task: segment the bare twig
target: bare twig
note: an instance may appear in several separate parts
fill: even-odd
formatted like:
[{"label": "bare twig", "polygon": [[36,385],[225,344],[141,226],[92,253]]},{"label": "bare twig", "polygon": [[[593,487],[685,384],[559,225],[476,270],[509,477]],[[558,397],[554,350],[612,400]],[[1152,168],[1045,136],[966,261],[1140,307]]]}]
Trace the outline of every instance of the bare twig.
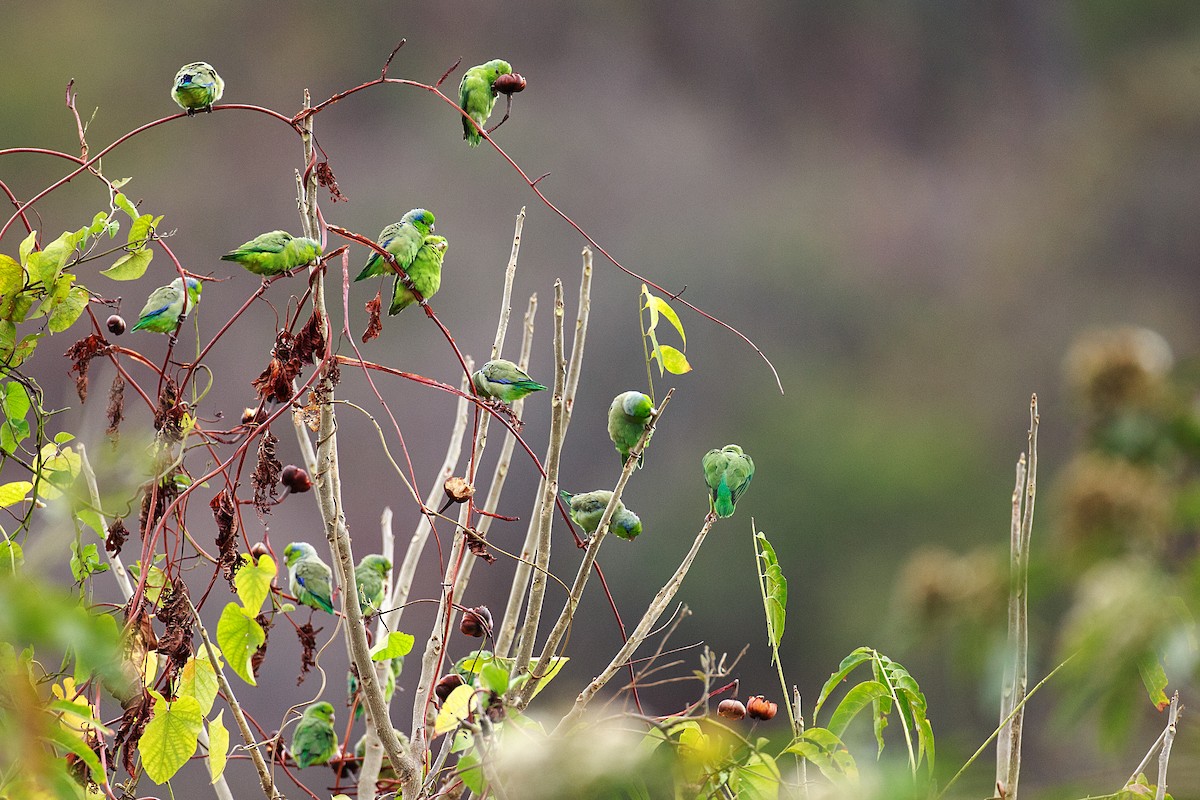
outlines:
[{"label": "bare twig", "polygon": [[1164,732],[1162,748],[1159,755],[1158,774],[1156,782],[1156,789],[1155,800],[1164,800],[1167,786],[1167,771],[1171,750],[1176,732],[1178,716],[1180,712],[1179,695],[1177,690],[1173,695],[1170,705],[1168,723]]},{"label": "bare twig", "polygon": [[592,698],[621,669],[626,665],[630,657],[649,634],[654,625],[675,596],[716,519],[715,513],[709,512],[690,549],[675,572],[654,597],[643,616],[624,645],[605,668],[578,696],[572,708],[555,729],[555,734],[567,731],[581,717]]},{"label": "bare twig", "polygon": [[[365,734],[365,751],[358,778],[358,800],[374,800],[378,777],[383,761],[384,750],[374,726],[368,725]],[[394,536],[392,528],[392,512],[390,507],[385,507],[381,515],[381,555],[388,559],[389,563],[394,563]],[[385,671],[391,668],[385,661],[375,665],[376,680],[382,683],[386,681]],[[380,610],[375,633],[375,641],[381,641],[386,632],[382,619],[383,612]],[[386,579],[384,596],[389,598],[394,582],[395,569],[389,571]]]},{"label": "bare twig", "polygon": [[[81,470],[85,479],[93,507],[98,515],[102,525],[107,529],[108,523],[103,514],[98,489],[97,479],[84,445],[80,440],[76,448],[81,460]],[[113,574],[126,601],[130,600],[134,593],[134,587],[120,557],[119,553],[109,553],[106,548],[104,551],[112,568]]]}]

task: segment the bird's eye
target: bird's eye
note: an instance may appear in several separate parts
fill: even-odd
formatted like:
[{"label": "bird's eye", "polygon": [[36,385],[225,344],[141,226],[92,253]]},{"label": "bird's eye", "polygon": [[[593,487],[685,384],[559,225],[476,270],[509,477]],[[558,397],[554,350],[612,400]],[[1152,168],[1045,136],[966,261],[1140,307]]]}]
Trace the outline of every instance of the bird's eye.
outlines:
[{"label": "bird's eye", "polygon": [[191,82],[194,76],[189,74],[181,77],[181,82],[186,83]]}]

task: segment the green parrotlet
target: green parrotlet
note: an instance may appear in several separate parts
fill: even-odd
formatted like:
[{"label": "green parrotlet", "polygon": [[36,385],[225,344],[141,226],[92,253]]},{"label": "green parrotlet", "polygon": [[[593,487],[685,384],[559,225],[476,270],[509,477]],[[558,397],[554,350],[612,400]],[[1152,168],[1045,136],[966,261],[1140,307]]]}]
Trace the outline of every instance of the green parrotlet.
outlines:
[{"label": "green parrotlet", "polygon": [[390,560],[383,556],[372,554],[363,557],[355,569],[355,576],[358,586],[360,607],[364,616],[378,612],[383,605],[385,584],[392,567]]},{"label": "green parrotlet", "polygon": [[138,322],[133,326],[132,331],[143,330],[160,333],[174,333],[182,317],[191,312],[198,304],[202,290],[202,282],[189,276],[186,280],[187,291],[185,295],[183,278],[177,278],[167,285],[155,289],[150,295],[139,316]]},{"label": "green parrotlet", "polygon": [[198,110],[204,110],[211,113],[211,106],[222,97],[224,86],[224,81],[210,64],[201,61],[188,64],[181,68],[176,75],[171,90],[172,99],[191,116]]},{"label": "green parrotlet", "polygon": [[[385,675],[384,697],[385,701],[390,702],[396,689],[396,681],[402,670],[404,662],[404,656],[398,656],[388,661],[388,670]],[[357,677],[353,671],[347,671],[347,694],[352,699],[358,692],[359,681]],[[360,699],[354,711],[355,720],[359,719],[363,712],[365,701]]]},{"label": "green parrotlet", "polygon": [[[436,235],[427,235],[413,260],[404,270],[425,300],[430,299],[440,288],[443,259],[449,244],[444,237]],[[388,315],[396,315],[409,306],[417,302],[416,296],[397,275],[394,279],[393,296]]]},{"label": "green parrotlet", "polygon": [[287,545],[284,550],[284,556],[289,572],[289,585],[290,591],[300,603],[328,613],[335,613],[332,601],[332,573],[330,567],[321,560],[313,546],[304,542],[294,542]]},{"label": "green parrotlet", "polygon": [[[621,458],[622,466],[628,460],[630,452],[638,443],[655,411],[651,398],[647,395],[636,391],[627,391],[614,398],[608,412],[608,432]],[[643,466],[644,452],[638,457],[638,467]]]},{"label": "green parrotlet", "polygon": [[[378,776],[380,780],[398,780],[397,774],[392,766],[390,761],[385,755],[382,762]],[[364,732],[356,744],[354,750],[355,757],[359,759],[364,759],[366,754],[366,742],[367,736]],[[402,750],[407,750],[409,746],[409,738],[402,732],[393,728],[393,730],[400,743]]]},{"label": "green parrotlet", "polygon": [[472,375],[472,382],[479,393],[509,404],[534,392],[544,390],[548,387],[533,380],[513,362],[503,359],[496,359],[486,363]]},{"label": "green parrotlet", "polygon": [[[427,235],[433,231],[435,220],[434,213],[422,208],[415,208],[406,213],[400,221],[385,226],[376,241],[382,248],[394,257],[398,266],[402,269],[407,269],[413,262]],[[387,261],[376,252],[372,250],[367,262],[354,281],[359,281],[393,272]]]},{"label": "green parrotlet", "polygon": [[[603,516],[604,511],[613,496],[613,492],[608,490],[597,490],[573,495],[565,491],[561,492],[564,499],[568,500],[571,518],[589,535],[596,531]],[[622,539],[632,540],[642,532],[641,522],[637,515],[627,509],[622,502],[618,500],[610,524],[610,530]]]},{"label": "green parrotlet", "polygon": [[322,249],[320,243],[308,237],[294,237],[286,231],[276,230],[262,234],[221,256],[221,260],[232,261],[238,263],[250,272],[265,277],[278,275],[311,263],[321,255]]},{"label": "green parrotlet", "polygon": [[298,767],[303,768],[313,765],[326,763],[337,753],[337,737],[334,727],[334,707],[328,702],[323,701],[315,703],[304,710],[294,732],[290,751]]},{"label": "green parrotlet", "polygon": [[482,140],[482,136],[471,120],[481,129],[485,127],[488,118],[491,114],[496,103],[497,93],[493,85],[499,75],[512,73],[512,68],[508,62],[498,59],[469,68],[463,76],[459,89],[461,107],[471,118],[462,117],[464,137],[472,148],[477,147]]},{"label": "green parrotlet", "polygon": [[711,491],[710,498],[710,509],[716,513],[718,517],[726,518],[733,515],[736,503],[749,486],[754,473],[754,465],[750,456],[744,453],[740,446],[731,444],[719,450],[710,450],[703,458],[702,462],[706,483]]}]

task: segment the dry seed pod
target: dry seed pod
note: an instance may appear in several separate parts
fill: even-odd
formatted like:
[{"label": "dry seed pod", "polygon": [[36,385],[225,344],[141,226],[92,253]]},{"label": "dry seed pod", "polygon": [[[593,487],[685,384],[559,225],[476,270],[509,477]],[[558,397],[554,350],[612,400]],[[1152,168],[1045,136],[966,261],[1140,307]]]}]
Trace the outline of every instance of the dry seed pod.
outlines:
[{"label": "dry seed pod", "polygon": [[483,605],[463,611],[460,627],[460,631],[465,635],[477,638],[490,634],[492,630],[493,620],[489,609]]},{"label": "dry seed pod", "polygon": [[723,717],[728,719],[737,720],[743,719],[747,713],[746,707],[741,701],[734,699],[724,699],[718,706],[718,714]]},{"label": "dry seed pod", "polygon": [[293,493],[303,493],[309,491],[312,487],[312,483],[307,471],[294,465],[286,465],[281,472],[281,483]]},{"label": "dry seed pod", "polygon": [[517,73],[499,75],[493,83],[493,89],[498,93],[509,95],[523,91],[527,85],[526,79]]},{"label": "dry seed pod", "polygon": [[107,318],[106,325],[108,331],[114,335],[120,335],[124,333],[126,329],[126,324],[124,319],[120,315],[114,314]]},{"label": "dry seed pod", "polygon": [[463,685],[464,682],[461,676],[456,673],[451,673],[444,676],[435,684],[434,691],[440,702],[444,702],[449,695],[459,686]]},{"label": "dry seed pod", "polygon": [[763,696],[759,695],[750,697],[746,705],[748,714],[752,719],[767,720],[771,719],[776,715],[778,708],[777,703],[766,700]]},{"label": "dry seed pod", "polygon": [[446,495],[449,500],[455,503],[461,503],[465,502],[474,495],[475,487],[468,483],[463,477],[452,476],[444,482],[444,490]]}]

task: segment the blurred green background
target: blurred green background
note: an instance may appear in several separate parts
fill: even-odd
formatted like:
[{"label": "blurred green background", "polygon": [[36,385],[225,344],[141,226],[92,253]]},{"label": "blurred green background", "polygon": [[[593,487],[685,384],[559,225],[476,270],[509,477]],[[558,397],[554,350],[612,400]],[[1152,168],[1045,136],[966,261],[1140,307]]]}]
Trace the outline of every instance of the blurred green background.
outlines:
[{"label": "blurred green background", "polygon": [[[432,82],[461,55],[467,65],[502,56],[530,82],[496,139],[552,199],[622,262],[746,332],[778,367],[785,395],[752,349],[698,315],[683,313],[694,372],[659,385],[678,389],[625,502],[641,515],[647,533],[633,545],[614,541],[601,558],[627,622],[636,618],[691,541],[707,509],[698,461],[705,450],[736,440],[756,459],[757,477],[734,518],[720,523],[679,596],[692,610],[671,644],[704,641],[720,652],[752,645],[739,670],[745,691],[777,695],[755,582],[751,519],[773,540],[792,587],[783,662],[811,705],[821,682],[853,646],[870,643],[905,663],[926,689],[944,764],[962,760],[995,725],[995,680],[980,649],[971,657],[904,624],[895,589],[904,561],[925,544],[961,551],[1007,543],[1014,462],[1024,448],[1031,391],[1041,402],[1041,496],[1033,549],[1052,554],[1060,515],[1053,482],[1081,440],[1081,415],[1065,389],[1062,361],[1074,337],[1091,326],[1140,325],[1160,332],[1182,362],[1197,350],[1200,237],[1200,5],[1179,0],[973,3],[816,1],[540,3],[195,3],[103,6],[50,1],[7,8],[0,90],[0,147],[79,148],[62,90],[73,78],[93,152],[132,128],[175,111],[167,90],[179,65],[203,58],[227,80],[224,100],[296,112],[305,88],[318,100],[372,78],[402,36],[390,76]],[[552,280],[564,278],[572,317],[582,239],[544,207],[494,151],[466,149],[455,111],[418,90],[379,86],[331,107],[317,118],[318,137],[349,203],[322,203],[325,220],[371,235],[415,205],[433,209],[451,245],[436,309],[464,352],[486,359],[515,213],[528,205],[513,314],[537,291],[541,305],[532,375],[549,377]],[[198,317],[209,336],[258,284],[215,258],[265,229],[298,229],[293,188],[300,146],[284,127],[258,114],[227,112],[160,125],[104,160],[108,177],[135,177],[125,191],[177,232],[169,243],[191,271],[233,278],[208,288]],[[637,318],[639,284],[598,259],[585,370],[564,462],[563,487],[579,491],[611,486],[620,467],[605,434],[604,411],[616,392],[646,386]],[[1071,782],[1083,793],[1116,790],[1162,724],[1151,717],[1118,755],[1098,749],[1092,723],[1053,720],[1051,690],[1030,712],[1026,790]],[[342,415],[349,522],[359,553],[376,546],[378,513],[391,504],[401,543],[418,516],[363,418]],[[223,371],[201,414],[235,420],[253,397],[249,382],[266,364],[276,321],[265,305],[209,356]],[[382,382],[420,476],[433,476],[453,412],[445,397],[411,384]],[[410,310],[363,350],[365,358],[454,382],[458,365],[435,328]],[[620,642],[597,586],[589,588],[589,621],[575,625],[568,654],[578,660],[551,687],[565,703]],[[103,402],[78,408],[66,364],[38,358],[49,406],[75,406],[56,422],[95,441],[103,436]],[[48,232],[81,226],[107,201],[98,183],[79,179],[36,206]],[[293,497],[262,523],[246,517],[252,542],[269,526],[275,544],[323,537],[314,506]],[[280,629],[265,666],[283,677],[247,701],[268,716],[313,688],[291,689],[296,647]],[[1034,678],[1053,666],[1054,631],[1070,587],[1049,585],[1034,600]],[[62,162],[24,154],[0,160],[0,178],[23,199],[65,174]],[[1185,721],[1174,764],[1174,796],[1200,793],[1199,738]],[[466,601],[502,609],[510,570],[506,561],[478,570]],[[129,293],[121,310],[131,320],[169,265],[160,257],[137,289],[91,277],[93,290]],[[518,459],[500,512],[527,518],[535,472]],[[548,397],[528,401],[526,439],[541,454],[548,426]],[[696,696],[691,685],[646,691],[650,710],[666,714]],[[344,369],[343,395],[378,409],[359,375]],[[432,550],[413,596],[435,596],[438,571]],[[525,522],[492,527],[496,543],[517,549]],[[362,332],[367,291],[355,287],[350,329]],[[562,539],[555,572],[572,576],[577,553]],[[122,342],[160,358],[164,341],[137,335]],[[405,616],[406,630],[425,631],[433,611],[419,607]],[[279,431],[283,461],[299,459],[286,429]],[[106,386],[112,372],[96,362],[93,386]],[[0,249],[14,254],[22,232],[14,227]],[[979,791],[988,792],[989,767],[979,767]],[[150,418],[131,407],[129,430]]]}]

